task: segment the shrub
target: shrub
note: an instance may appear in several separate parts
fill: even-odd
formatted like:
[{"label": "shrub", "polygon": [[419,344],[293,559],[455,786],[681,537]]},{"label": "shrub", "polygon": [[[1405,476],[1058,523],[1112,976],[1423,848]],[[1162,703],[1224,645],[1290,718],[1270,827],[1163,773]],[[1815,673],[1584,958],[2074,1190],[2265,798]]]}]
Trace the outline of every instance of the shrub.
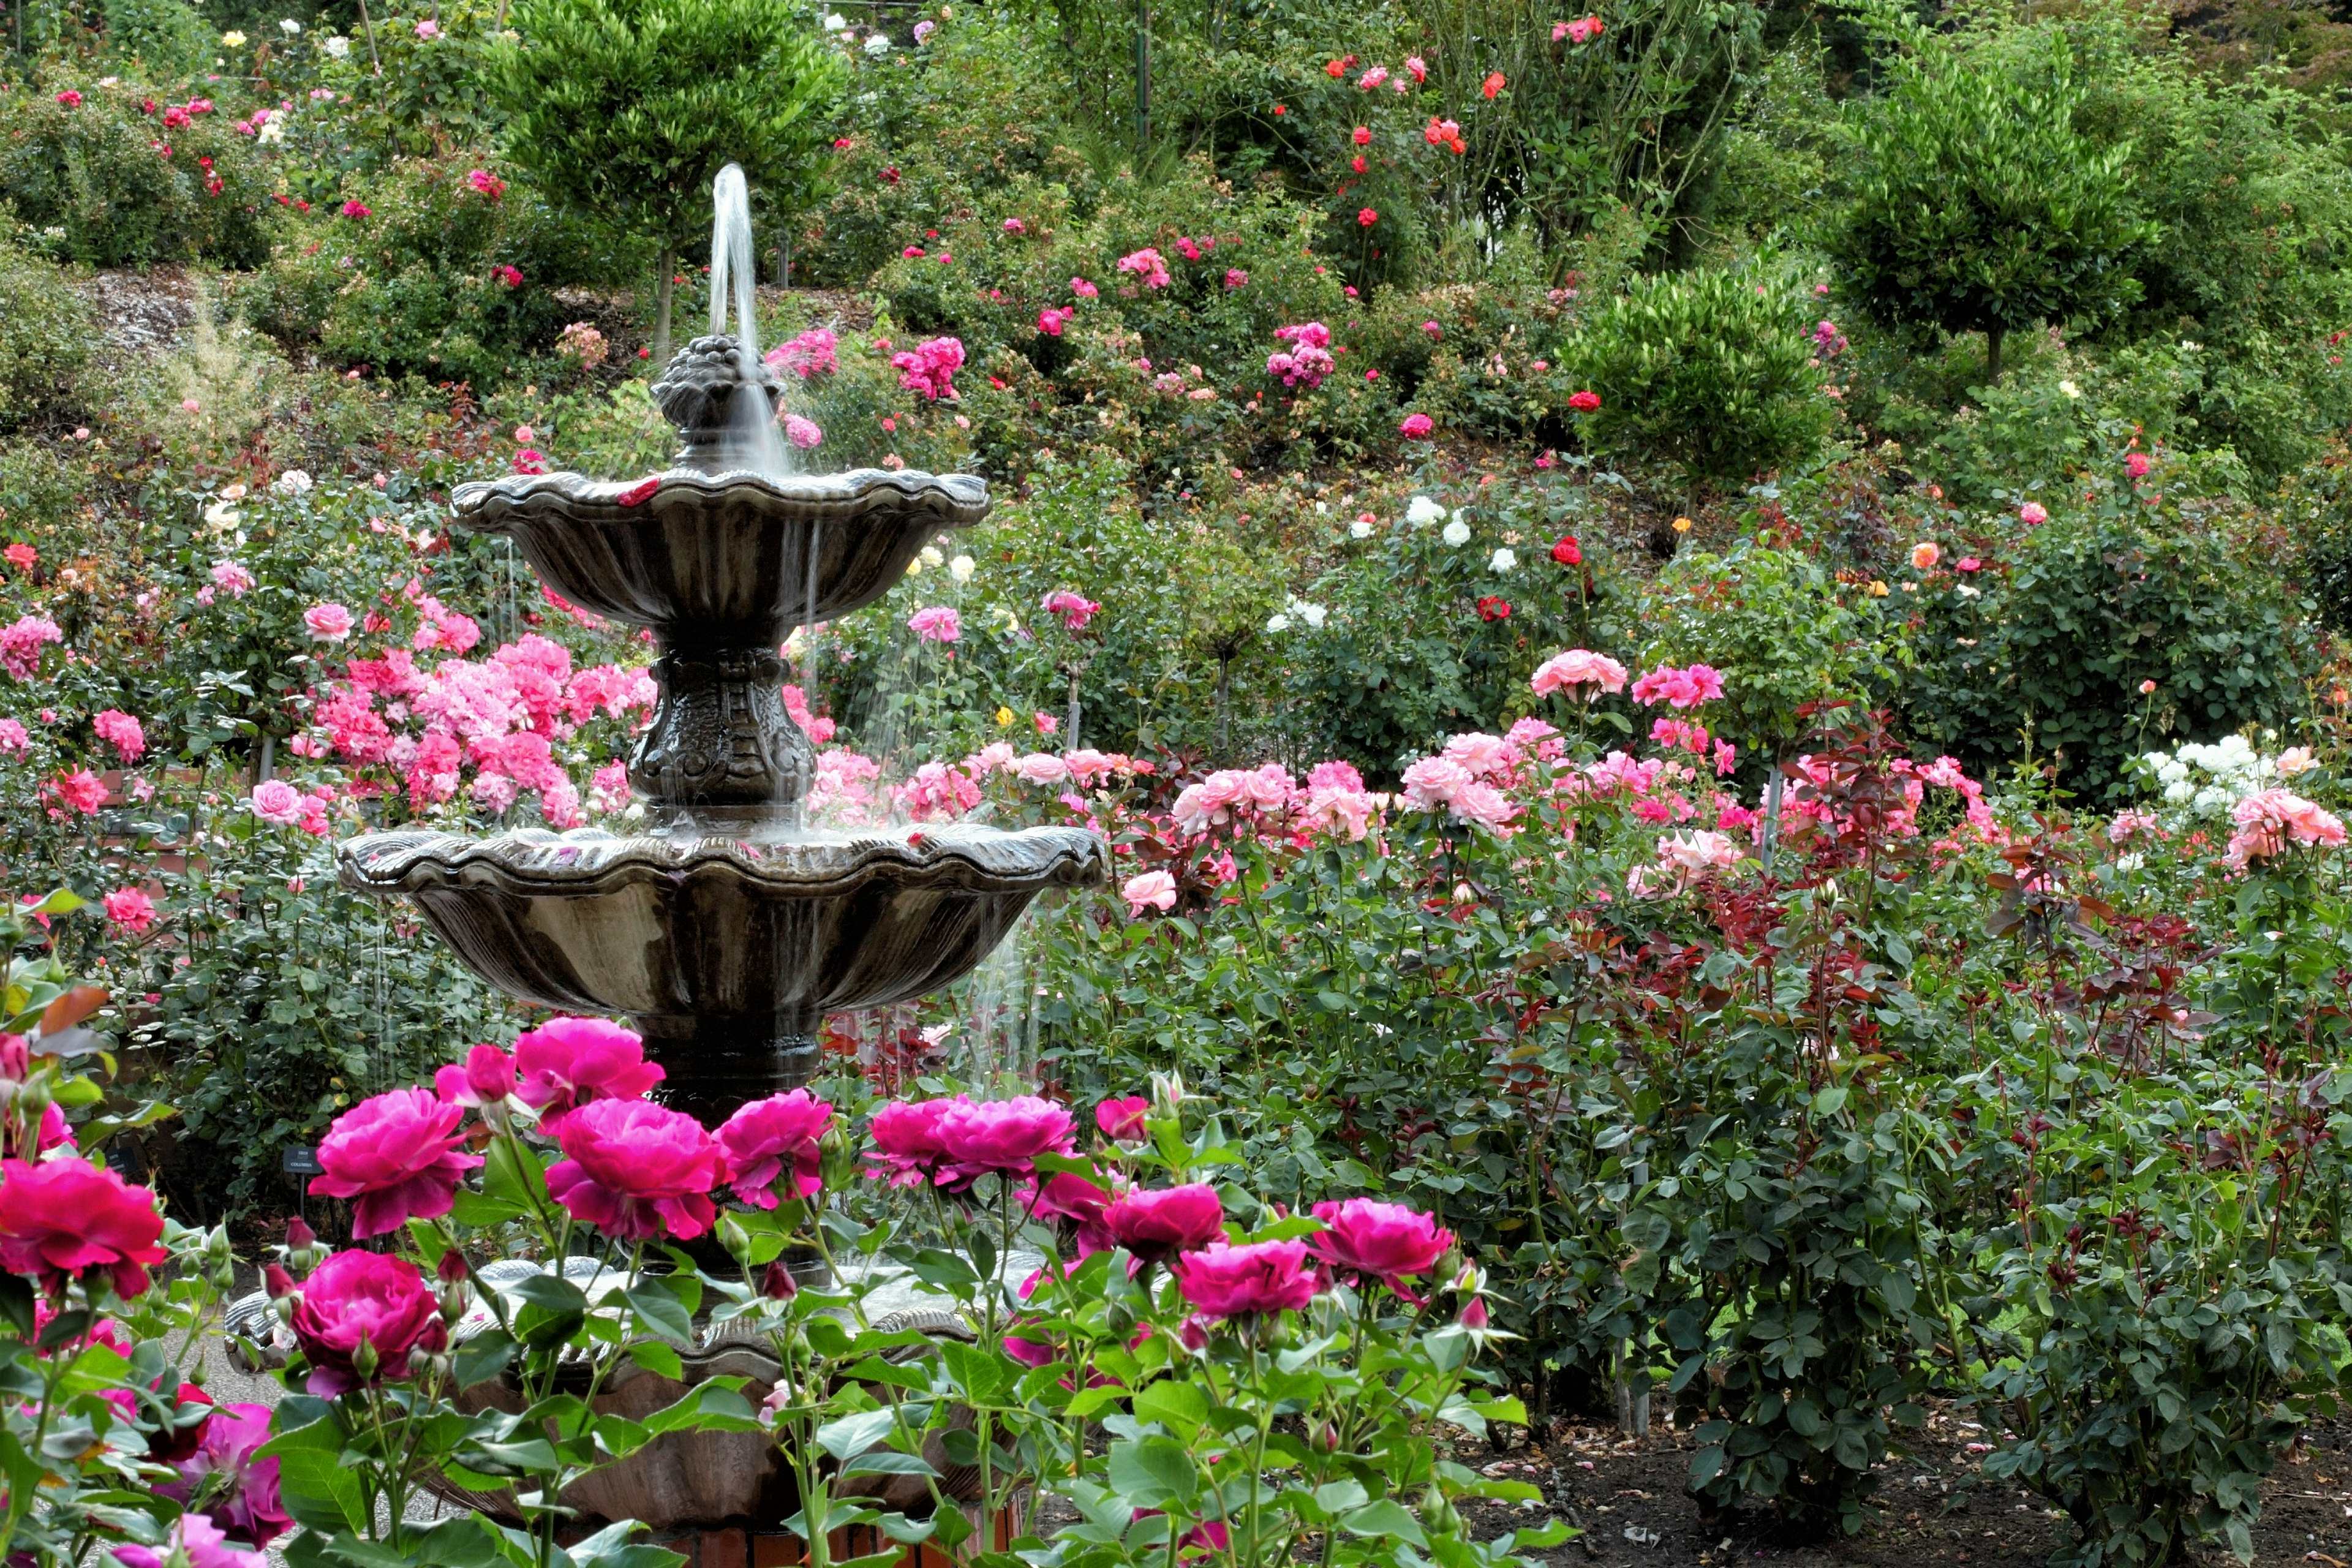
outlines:
[{"label": "shrub", "polygon": [[79,102],[68,105],[51,92],[15,91],[0,96],[0,198],[12,204],[19,219],[36,230],[63,229],[63,255],[86,265],[116,267],[158,261],[205,259],[231,267],[257,266],[268,254],[262,215],[270,186],[249,138],[236,134],[224,110],[189,107],[184,122],[167,128],[161,122],[173,105],[138,86],[88,84],[78,89]]},{"label": "shrub", "polygon": [[0,429],[6,429],[61,401],[72,378],[87,359],[94,326],[88,308],[68,275],[0,238]]},{"label": "shrub", "polygon": [[2155,233],[2131,205],[2132,166],[2129,144],[2096,145],[2074,124],[2080,96],[2065,48],[2053,35],[2041,58],[2003,70],[1933,44],[1923,58],[1897,62],[1894,89],[1858,110],[1852,136],[1862,167],[1850,206],[1833,221],[1829,244],[1848,286],[1873,317],[1889,324],[1986,333],[1988,380],[2000,380],[2003,336],[2044,322],[2098,322],[2137,298],[2129,263],[2133,249]]},{"label": "shrub", "polygon": [[2283,724],[2300,702],[2302,679],[2313,658],[2304,611],[2263,549],[2229,513],[2147,507],[2135,493],[2108,490],[2102,503],[2027,531],[2010,557],[1967,574],[1938,567],[1918,593],[1917,667],[1904,685],[1903,704],[1916,731],[1978,770],[2025,757],[2055,763],[2063,785],[2093,802],[2117,796],[2126,759],[2162,742],[2210,740],[2252,723]]},{"label": "shrub", "polygon": [[161,83],[190,80],[216,43],[211,28],[184,0],[105,0],[103,7],[107,48],[120,59],[131,65],[141,77]]},{"label": "shrub", "polygon": [[1600,396],[1599,411],[1584,417],[1596,446],[1610,452],[1655,454],[1676,466],[1687,489],[1746,480],[1756,473],[1810,459],[1837,416],[1821,392],[1801,306],[1776,282],[1752,268],[1637,278],[1624,294],[1601,304],[1561,350],[1568,381]]}]

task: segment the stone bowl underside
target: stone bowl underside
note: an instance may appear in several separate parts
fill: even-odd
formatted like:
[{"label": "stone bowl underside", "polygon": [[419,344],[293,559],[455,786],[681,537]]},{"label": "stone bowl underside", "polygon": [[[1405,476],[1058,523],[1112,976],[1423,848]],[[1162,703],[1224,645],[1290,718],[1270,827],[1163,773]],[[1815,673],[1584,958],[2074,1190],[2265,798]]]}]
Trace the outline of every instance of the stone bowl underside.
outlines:
[{"label": "stone bowl underside", "polygon": [[567,472],[462,484],[452,498],[455,524],[470,531],[509,536],[547,584],[576,605],[629,624],[656,627],[671,646],[772,647],[810,617],[805,606],[812,546],[816,556],[814,619],[830,620],[875,601],[899,581],[920,549],[941,531],[978,522],[989,509],[986,482],[977,477],[860,468],[833,475],[772,478],[740,469],[716,474],[678,468],[642,481],[598,481]]}]

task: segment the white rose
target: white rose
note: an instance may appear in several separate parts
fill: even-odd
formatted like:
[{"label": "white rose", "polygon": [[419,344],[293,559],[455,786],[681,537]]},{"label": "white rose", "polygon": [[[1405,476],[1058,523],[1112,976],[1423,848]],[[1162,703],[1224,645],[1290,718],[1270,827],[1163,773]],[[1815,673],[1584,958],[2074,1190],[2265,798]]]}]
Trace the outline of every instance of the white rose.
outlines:
[{"label": "white rose", "polygon": [[1265,627],[1266,632],[1270,634],[1277,634],[1286,631],[1291,624],[1288,616],[1281,613],[1277,613],[1269,618]]},{"label": "white rose", "polygon": [[887,54],[891,46],[887,35],[878,31],[867,37],[863,47],[866,53],[871,58],[878,58]]},{"label": "white rose", "polygon": [[1444,543],[1450,546],[1458,547],[1467,542],[1470,537],[1471,531],[1467,523],[1457,518],[1446,525],[1441,536]]},{"label": "white rose", "polygon": [[848,25],[844,17],[839,13],[829,13],[824,16],[822,26],[826,32],[840,32],[845,30]]},{"label": "white rose", "polygon": [[322,47],[330,57],[340,60],[348,57],[351,47],[350,40],[346,37],[331,36],[323,41]]},{"label": "white rose", "polygon": [[1360,517],[1351,522],[1349,531],[1351,537],[1358,540],[1369,539],[1374,531],[1371,521]]},{"label": "white rose", "polygon": [[302,30],[301,24],[294,18],[282,18],[278,25],[282,32],[289,37],[298,36]]},{"label": "white rose", "polygon": [[1507,573],[1516,569],[1517,560],[1514,552],[1507,548],[1497,548],[1490,559],[1490,569],[1496,573]]},{"label": "white rose", "polygon": [[1310,629],[1319,630],[1324,626],[1328,615],[1328,608],[1318,605],[1309,605],[1303,607],[1299,613]]},{"label": "white rose", "polygon": [[1415,525],[1423,525],[1444,520],[1446,514],[1443,506],[1425,496],[1417,496],[1412,499],[1406,514],[1406,521]]},{"label": "white rose", "polygon": [[289,497],[299,496],[309,492],[313,487],[313,480],[305,471],[299,468],[289,468],[281,473],[272,483],[271,488],[276,493]]},{"label": "white rose", "polygon": [[976,563],[969,554],[959,554],[949,562],[949,572],[953,580],[960,584],[969,583],[976,572]]}]

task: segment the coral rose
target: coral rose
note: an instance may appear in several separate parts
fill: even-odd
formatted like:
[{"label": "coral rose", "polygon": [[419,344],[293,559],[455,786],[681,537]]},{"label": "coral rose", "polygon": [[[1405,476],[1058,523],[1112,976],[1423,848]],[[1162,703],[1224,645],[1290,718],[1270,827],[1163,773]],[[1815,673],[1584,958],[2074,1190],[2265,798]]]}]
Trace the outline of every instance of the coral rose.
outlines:
[{"label": "coral rose", "polygon": [[1429,1216],[1403,1205],[1365,1198],[1352,1198],[1343,1202],[1317,1204],[1310,1212],[1327,1227],[1307,1243],[1318,1257],[1339,1272],[1379,1278],[1401,1297],[1418,1305],[1418,1300],[1401,1282],[1405,1276],[1430,1275],[1454,1244],[1454,1237]]},{"label": "coral rose", "polygon": [[322,1172],[308,1186],[311,1194],[356,1200],[352,1236],[364,1238],[395,1231],[410,1218],[432,1219],[449,1213],[463,1173],[483,1164],[481,1157],[457,1152],[464,1107],[446,1102],[430,1089],[414,1088],[389,1091],[360,1102],[338,1117],[316,1151]]},{"label": "coral rose", "polygon": [[39,1277],[54,1294],[70,1276],[105,1269],[117,1293],[128,1299],[148,1288],[146,1267],[166,1260],[159,1240],[163,1222],[149,1189],[127,1184],[119,1175],[76,1155],[30,1163],[15,1158],[0,1162],[0,1266],[12,1273]]},{"label": "coral rose", "polygon": [[1307,1247],[1301,1241],[1270,1241],[1239,1246],[1216,1247],[1183,1254],[1171,1266],[1183,1298],[1206,1317],[1217,1320],[1305,1308],[1316,1293],[1316,1277],[1307,1266]]},{"label": "coral rose", "polygon": [[834,1113],[833,1105],[803,1089],[747,1103],[733,1113],[716,1134],[737,1197],[757,1208],[773,1210],[779,1201],[775,1188],[791,1167],[790,1196],[808,1197],[821,1190],[819,1142],[830,1126]]},{"label": "coral rose", "polygon": [[725,1179],[726,1164],[711,1134],[692,1117],[644,1100],[605,1099],[568,1113],[559,1141],[566,1158],[548,1170],[549,1194],[574,1217],[622,1240],[691,1239],[709,1228],[717,1214],[709,1194]]},{"label": "coral rose", "polygon": [[559,1137],[565,1119],[580,1107],[601,1100],[640,1100],[667,1077],[663,1068],[645,1062],[641,1036],[602,1018],[561,1017],[517,1037],[513,1058],[520,1079],[516,1097],[541,1110],[540,1131]]},{"label": "coral rose", "polygon": [[1213,1185],[1194,1184],[1161,1190],[1139,1190],[1127,1193],[1105,1210],[1103,1219],[1112,1237],[1133,1256],[1144,1263],[1160,1262],[1178,1254],[1201,1250],[1223,1237],[1224,1217],[1221,1201]]},{"label": "coral rose", "polygon": [[[413,1264],[398,1257],[349,1250],[331,1255],[313,1271],[299,1290],[289,1324],[310,1368],[307,1387],[313,1395],[331,1397],[375,1382],[406,1377],[412,1351],[437,1349],[443,1334],[437,1297]],[[362,1345],[373,1355],[373,1366],[364,1376],[358,1367]]]}]

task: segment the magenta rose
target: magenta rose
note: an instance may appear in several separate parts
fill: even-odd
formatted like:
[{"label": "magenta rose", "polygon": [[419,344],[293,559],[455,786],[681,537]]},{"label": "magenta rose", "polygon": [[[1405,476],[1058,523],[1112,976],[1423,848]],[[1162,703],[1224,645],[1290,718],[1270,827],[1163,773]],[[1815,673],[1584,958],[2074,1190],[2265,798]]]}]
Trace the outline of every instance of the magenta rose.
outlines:
[{"label": "magenta rose", "polygon": [[773,1209],[779,1202],[775,1188],[788,1167],[793,1174],[789,1191],[793,1197],[814,1196],[821,1188],[819,1143],[831,1124],[835,1108],[803,1089],[747,1103],[737,1110],[716,1134],[737,1197],[760,1209]]},{"label": "magenta rose", "polygon": [[1095,1113],[1097,1127],[1104,1136],[1118,1142],[1139,1142],[1146,1138],[1146,1116],[1150,1102],[1141,1095],[1105,1100],[1099,1103]]},{"label": "magenta rose", "polygon": [[1316,1293],[1317,1279],[1308,1266],[1306,1243],[1298,1241],[1270,1241],[1239,1246],[1220,1246],[1181,1255],[1171,1266],[1183,1297],[1203,1316],[1217,1320],[1305,1308]]},{"label": "magenta rose", "polygon": [[63,1288],[68,1276],[105,1269],[118,1294],[128,1299],[148,1288],[147,1266],[163,1263],[167,1256],[159,1242],[163,1222],[149,1189],[127,1184],[119,1175],[77,1156],[63,1156],[34,1163],[14,1159],[0,1161],[0,1266],[12,1273],[39,1277],[53,1294]]},{"label": "magenta rose", "polygon": [[1066,1108],[1035,1097],[1020,1096],[1005,1100],[975,1102],[961,1097],[950,1101],[939,1122],[937,1138],[945,1161],[936,1180],[948,1190],[965,1190],[982,1174],[993,1173],[1011,1179],[1034,1177],[1035,1157],[1042,1153],[1071,1153],[1074,1122]]},{"label": "magenta rose", "polygon": [[1147,1263],[1161,1262],[1178,1254],[1201,1250],[1223,1237],[1224,1215],[1215,1188],[1202,1183],[1160,1190],[1139,1190],[1127,1193],[1105,1210],[1102,1219],[1115,1239],[1139,1260]]},{"label": "magenta rose", "polygon": [[208,1475],[220,1474],[229,1478],[228,1489],[215,1496],[205,1510],[206,1517],[232,1540],[263,1547],[293,1523],[279,1497],[278,1460],[254,1458],[257,1451],[270,1439],[271,1409],[259,1404],[235,1404],[219,1406],[205,1423],[198,1450],[177,1467],[192,1489]]},{"label": "magenta rose", "polygon": [[711,1134],[689,1115],[640,1100],[603,1100],[577,1109],[567,1115],[559,1142],[566,1158],[548,1170],[549,1193],[574,1217],[622,1240],[690,1239],[710,1228],[717,1213],[709,1194],[725,1179],[726,1164]]},{"label": "magenta rose", "polygon": [[508,1053],[490,1044],[478,1044],[472,1047],[464,1064],[443,1066],[436,1073],[436,1089],[440,1099],[456,1105],[479,1108],[516,1095],[518,1080],[514,1060]]},{"label": "magenta rose", "polygon": [[258,1552],[237,1547],[204,1514],[183,1514],[173,1522],[166,1546],[159,1549],[132,1544],[115,1545],[111,1554],[127,1568],[161,1568],[184,1552],[190,1568],[265,1568],[266,1559]]},{"label": "magenta rose", "polygon": [[1454,1243],[1454,1237],[1429,1216],[1402,1205],[1365,1198],[1352,1198],[1343,1202],[1317,1204],[1311,1212],[1327,1228],[1310,1239],[1311,1249],[1327,1264],[1343,1273],[1379,1278],[1400,1296],[1418,1306],[1419,1300],[1401,1282],[1403,1276],[1431,1274]]},{"label": "magenta rose", "polygon": [[898,1186],[931,1184],[938,1177],[945,1154],[939,1137],[940,1122],[953,1101],[945,1099],[919,1101],[891,1101],[878,1108],[870,1118],[868,1131],[876,1148],[866,1156],[873,1163],[868,1174]]},{"label": "magenta rose", "polygon": [[464,1173],[483,1163],[481,1157],[458,1152],[463,1106],[446,1103],[430,1090],[418,1088],[389,1091],[360,1102],[338,1117],[316,1152],[323,1172],[307,1188],[310,1194],[355,1199],[353,1236],[363,1238],[395,1231],[410,1218],[435,1218],[448,1213]]},{"label": "magenta rose", "polygon": [[[327,1258],[302,1283],[289,1325],[310,1367],[307,1388],[311,1394],[329,1398],[374,1382],[407,1376],[411,1351],[436,1349],[444,1335],[438,1304],[433,1289],[410,1262],[396,1257],[348,1249]],[[372,1377],[362,1378],[353,1362],[363,1343],[373,1351],[376,1363]]]},{"label": "magenta rose", "polygon": [[645,1060],[641,1036],[602,1018],[562,1017],[517,1037],[514,1057],[520,1080],[517,1097],[541,1111],[540,1130],[558,1139],[567,1117],[577,1108],[602,1100],[638,1100],[664,1079],[666,1070]]}]

